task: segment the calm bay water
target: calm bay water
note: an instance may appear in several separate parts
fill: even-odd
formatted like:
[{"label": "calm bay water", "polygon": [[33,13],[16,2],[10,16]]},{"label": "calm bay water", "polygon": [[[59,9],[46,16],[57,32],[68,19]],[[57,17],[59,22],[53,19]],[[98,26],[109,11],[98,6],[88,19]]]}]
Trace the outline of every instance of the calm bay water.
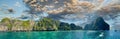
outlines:
[{"label": "calm bay water", "polygon": [[87,31],[77,30],[75,31],[37,31],[23,32],[0,32],[0,39],[120,39],[120,31],[115,31],[117,32],[113,31]]}]

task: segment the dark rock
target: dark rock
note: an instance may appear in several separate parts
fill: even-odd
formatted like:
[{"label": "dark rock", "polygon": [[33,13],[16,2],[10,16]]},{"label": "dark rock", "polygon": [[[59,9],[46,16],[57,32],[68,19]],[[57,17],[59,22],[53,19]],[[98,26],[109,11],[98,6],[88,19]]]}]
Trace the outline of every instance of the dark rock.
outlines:
[{"label": "dark rock", "polygon": [[77,26],[73,23],[69,24],[67,23],[61,22],[58,28],[60,30],[81,30],[83,28],[79,26]]},{"label": "dark rock", "polygon": [[104,20],[102,17],[99,17],[95,19],[92,23],[88,24],[83,28],[86,30],[109,30],[109,26]]},{"label": "dark rock", "polygon": [[68,23],[61,22],[58,28],[60,30],[70,30],[70,27]]},{"label": "dark rock", "polygon": [[71,29],[74,30],[81,30],[82,28],[82,27],[74,25],[76,24],[71,23],[70,26]]}]

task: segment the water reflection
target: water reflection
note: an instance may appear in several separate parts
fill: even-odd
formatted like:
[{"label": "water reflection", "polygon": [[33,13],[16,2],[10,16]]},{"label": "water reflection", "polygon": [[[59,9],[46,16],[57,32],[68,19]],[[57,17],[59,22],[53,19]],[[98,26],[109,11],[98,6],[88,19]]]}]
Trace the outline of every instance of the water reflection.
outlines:
[{"label": "water reflection", "polygon": [[78,31],[42,31],[44,32],[40,31],[42,32],[0,32],[0,39],[81,39],[83,34],[84,33],[82,33]]},{"label": "water reflection", "polygon": [[[51,32],[35,32],[31,34],[36,36],[32,37],[32,39],[75,39],[76,38],[75,35],[76,37],[75,32],[71,31],[69,31],[65,32],[67,31],[58,31],[54,32],[55,31]],[[39,34],[36,34],[37,33]],[[77,34],[77,33],[76,32],[76,34]]]},{"label": "water reflection", "polygon": [[82,39],[106,39],[106,38],[109,34],[109,32],[105,31],[85,31],[84,34],[84,38]]},{"label": "water reflection", "polygon": [[106,31],[84,31],[80,30],[82,31],[79,30],[77,31],[43,31],[37,32],[39,31],[35,32],[37,31],[25,32],[0,32],[0,39],[119,39],[120,37],[120,32],[116,32]]}]

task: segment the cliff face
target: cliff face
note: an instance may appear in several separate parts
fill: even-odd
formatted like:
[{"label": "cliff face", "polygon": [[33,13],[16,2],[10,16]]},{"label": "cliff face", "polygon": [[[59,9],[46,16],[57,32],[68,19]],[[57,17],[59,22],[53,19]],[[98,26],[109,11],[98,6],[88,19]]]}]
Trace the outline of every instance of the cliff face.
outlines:
[{"label": "cliff face", "polygon": [[86,30],[109,30],[109,26],[104,20],[102,17],[99,17],[95,19],[92,23],[88,24],[83,28]]},{"label": "cliff face", "polygon": [[78,26],[73,23],[69,24],[67,23],[61,22],[58,28],[60,30],[82,30],[82,27]]}]

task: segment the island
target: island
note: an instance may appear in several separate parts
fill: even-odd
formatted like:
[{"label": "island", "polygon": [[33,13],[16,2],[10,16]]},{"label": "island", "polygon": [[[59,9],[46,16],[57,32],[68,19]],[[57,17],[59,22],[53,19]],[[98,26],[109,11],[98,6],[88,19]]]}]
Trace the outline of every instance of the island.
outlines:
[{"label": "island", "polygon": [[63,22],[57,21],[59,20],[54,20],[50,18],[45,17],[37,21],[25,20],[12,19],[8,18],[3,18],[0,23],[0,31],[51,31],[64,30],[80,30],[83,28],[72,23],[70,24]]},{"label": "island", "polygon": [[104,20],[102,17],[99,17],[97,18],[89,24],[86,24],[84,28],[80,26],[76,25],[73,23],[69,24],[64,22],[59,22],[61,21],[56,20],[46,17],[45,17],[41,19],[36,21],[28,20],[23,20],[13,19],[7,18],[3,18],[0,23],[0,31],[52,31],[65,30],[109,30],[109,26]]},{"label": "island", "polygon": [[97,17],[96,19],[89,24],[86,24],[84,28],[84,30],[111,30],[108,28],[110,28],[109,24],[106,23],[102,17]]}]

